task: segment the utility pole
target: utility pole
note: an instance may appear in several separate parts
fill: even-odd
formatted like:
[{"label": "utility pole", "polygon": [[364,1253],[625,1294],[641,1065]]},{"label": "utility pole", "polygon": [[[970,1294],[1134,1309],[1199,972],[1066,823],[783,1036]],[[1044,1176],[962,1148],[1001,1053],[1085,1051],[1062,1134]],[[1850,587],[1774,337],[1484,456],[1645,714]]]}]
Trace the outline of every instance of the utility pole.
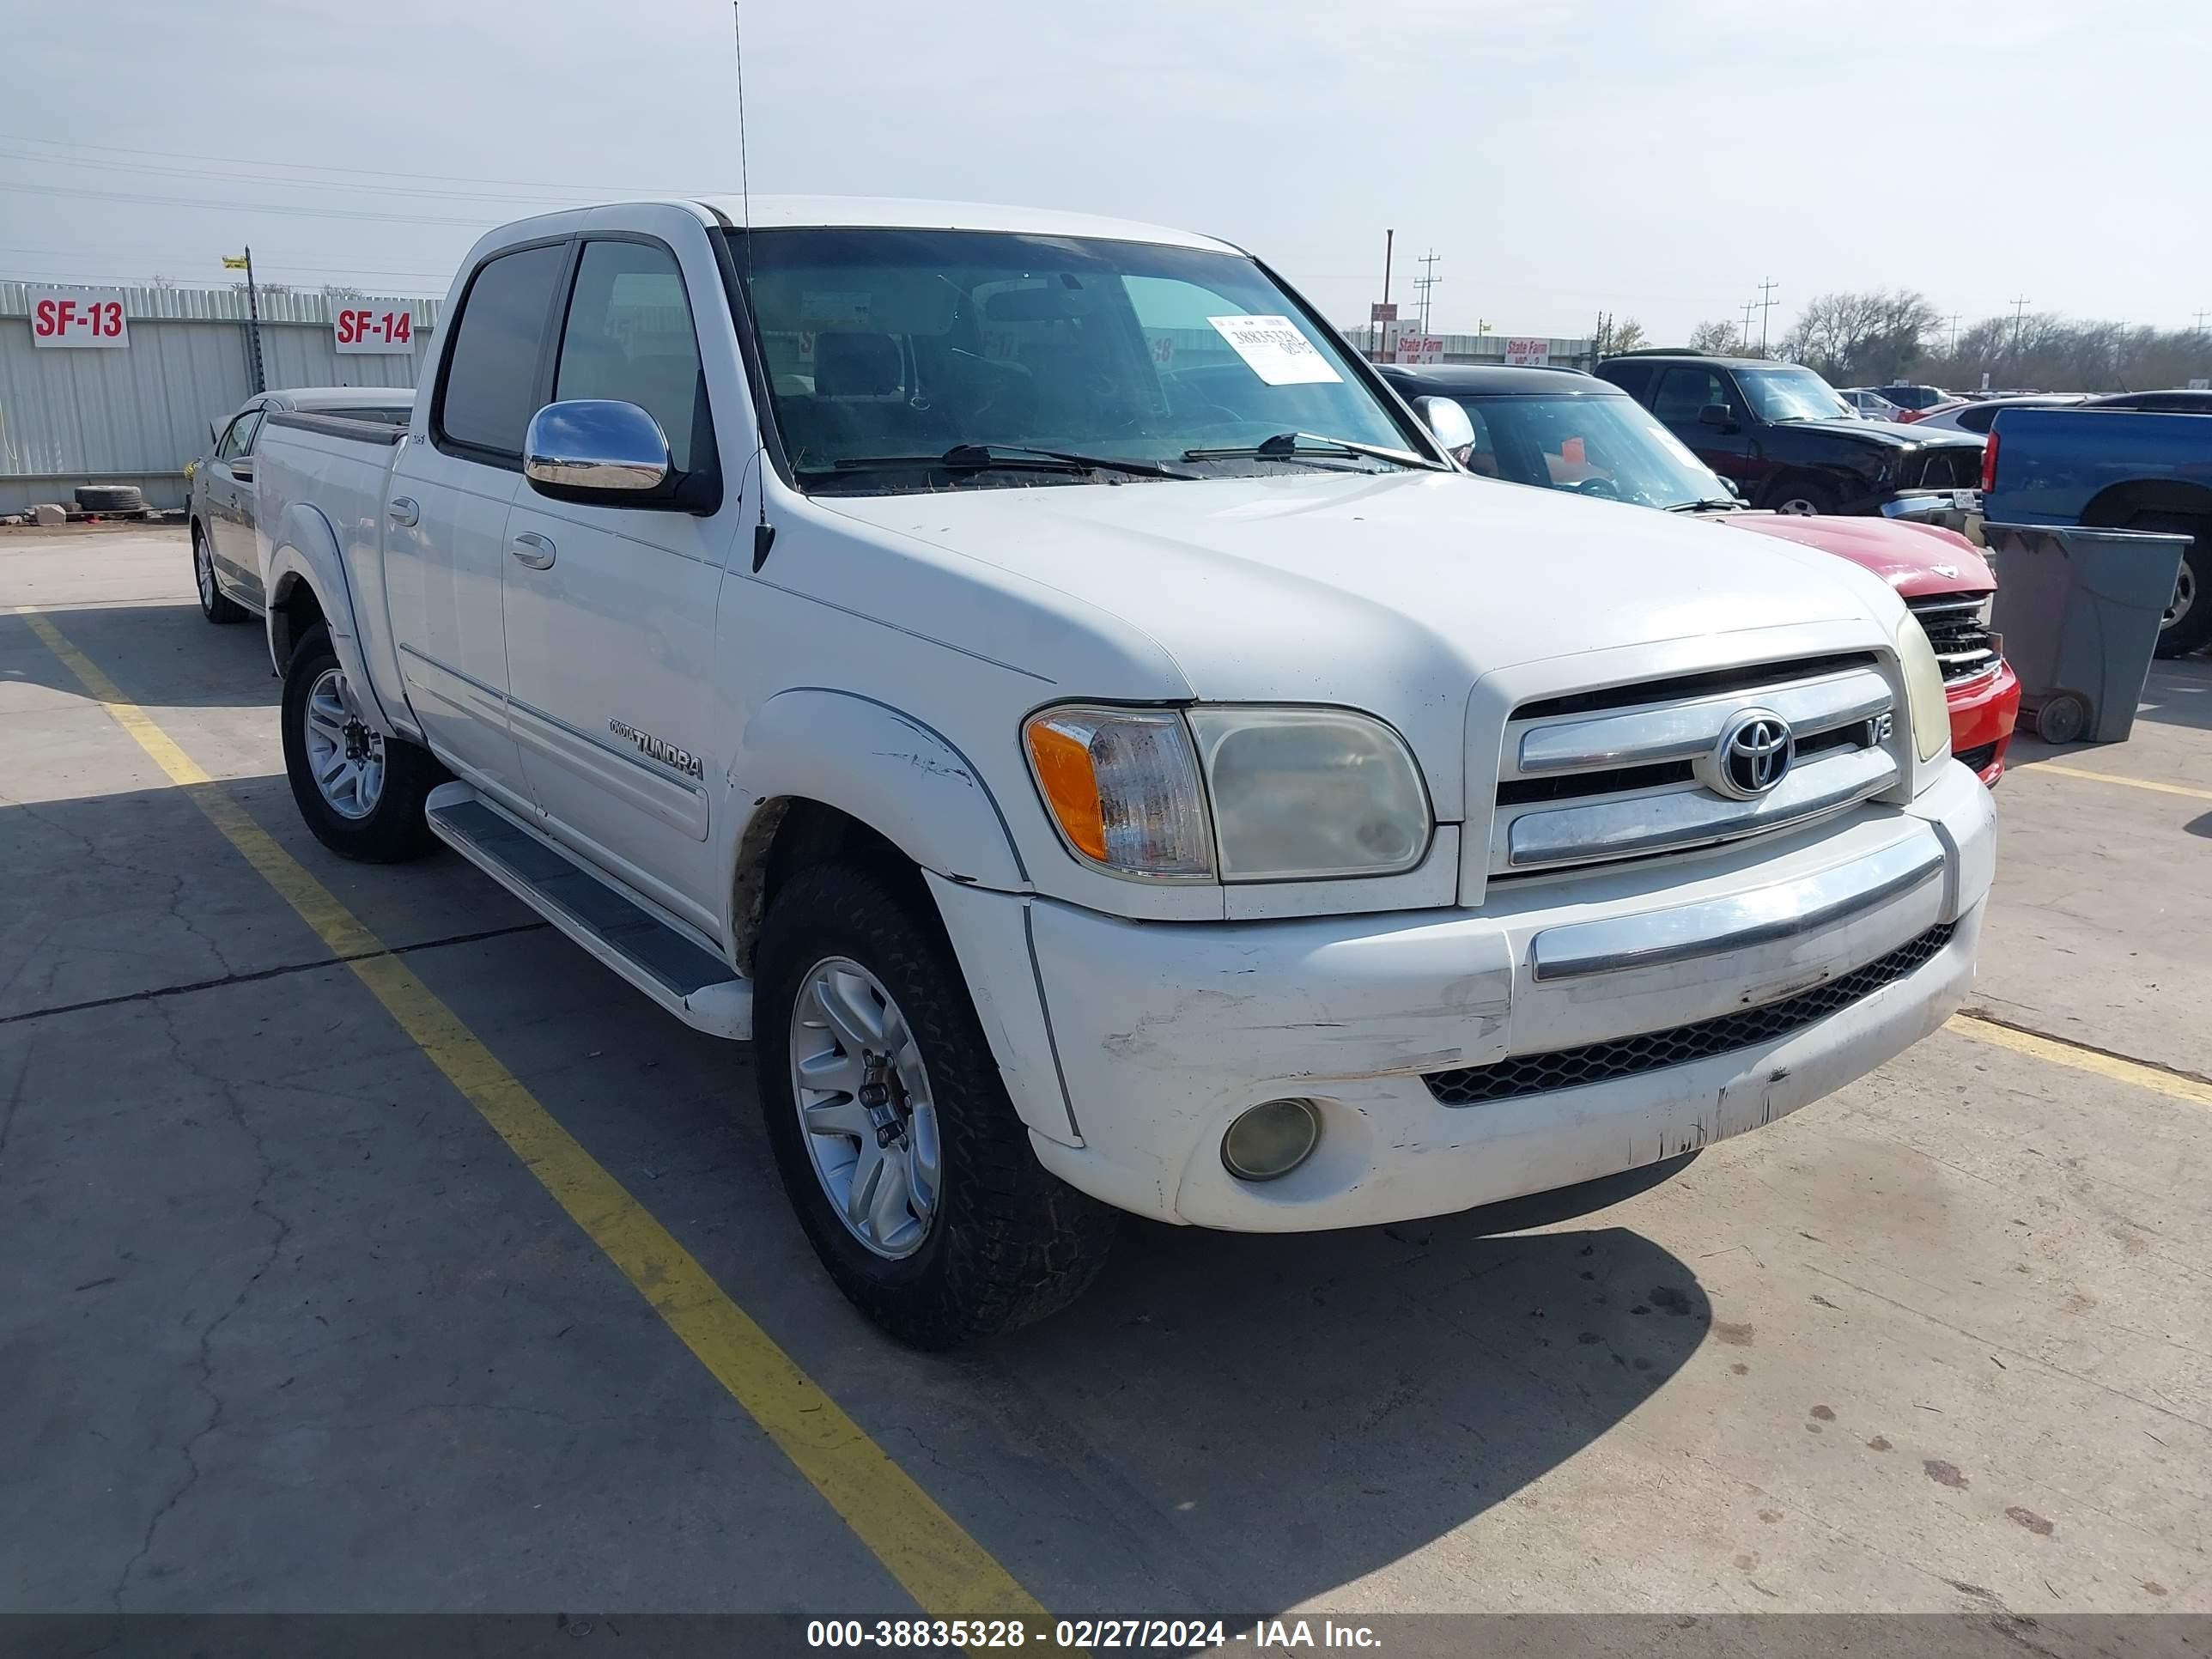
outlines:
[{"label": "utility pole", "polygon": [[1957,352],[1959,327],[1961,318],[1961,313],[1953,313],[1948,319],[1949,329],[1949,339],[1948,356],[1955,359]]},{"label": "utility pole", "polygon": [[253,391],[257,395],[266,390],[258,305],[258,290],[254,277],[250,246],[246,246],[240,256],[222,255],[222,263],[226,269],[241,270],[245,272],[249,303],[249,364]]},{"label": "utility pole", "polygon": [[1441,261],[1432,249],[1418,261],[1424,268],[1424,275],[1417,280],[1415,285],[1419,291],[1420,329],[1425,337],[1430,331],[1431,289],[1441,281],[1433,273],[1433,267]]},{"label": "utility pole", "polygon": [[1769,313],[1776,302],[1771,296],[1778,284],[1770,279],[1760,283],[1761,338],[1760,355],[1763,358],[1768,355]]},{"label": "utility pole", "polygon": [[1743,350],[1747,354],[1749,349],[1748,327],[1751,313],[1757,307],[1757,301],[1747,301],[1742,307],[1743,316],[1740,333]]},{"label": "utility pole", "polygon": [[2012,366],[2016,374],[2020,363],[2021,337],[2025,306],[2031,301],[2024,296],[2015,298],[2013,301],[2015,312],[2012,355]]},{"label": "utility pole", "polygon": [[2205,319],[2212,313],[2203,309],[2199,309],[2194,313],[2195,324],[2195,331],[2201,336],[2204,333]]},{"label": "utility pole", "polygon": [[[1387,309],[1389,301],[1395,237],[1395,229],[1386,228],[1386,250],[1382,286],[1382,302]],[[1389,324],[1386,321],[1376,324],[1377,337],[1375,361],[1383,361],[1384,343],[1389,339]]]}]

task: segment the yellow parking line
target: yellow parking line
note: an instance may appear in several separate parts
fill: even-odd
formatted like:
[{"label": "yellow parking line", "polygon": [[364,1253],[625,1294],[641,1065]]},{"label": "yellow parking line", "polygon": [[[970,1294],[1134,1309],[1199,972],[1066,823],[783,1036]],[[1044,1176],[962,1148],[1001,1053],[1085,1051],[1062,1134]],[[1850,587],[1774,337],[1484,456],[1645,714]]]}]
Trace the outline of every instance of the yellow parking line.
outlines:
[{"label": "yellow parking line", "polygon": [[[1035,1640],[1046,1612],[1012,1575],[913,1480],[725,1291],[650,1212],[583,1149],[470,1030],[396,957],[376,953],[345,963],[566,1211],[929,1615],[1025,1620]],[[265,831],[141,708],[33,607],[15,607],[47,647],[337,955],[385,951],[378,939]]]},{"label": "yellow parking line", "polygon": [[2059,1065],[2148,1090],[2203,1109],[2212,1109],[2212,1086],[2198,1079],[1968,1014],[1959,1014],[1947,1021],[1946,1030]]},{"label": "yellow parking line", "polygon": [[2212,791],[2087,769],[2050,762],[2033,762],[2016,769],[2024,773],[2048,773],[2200,799],[2212,802]]}]

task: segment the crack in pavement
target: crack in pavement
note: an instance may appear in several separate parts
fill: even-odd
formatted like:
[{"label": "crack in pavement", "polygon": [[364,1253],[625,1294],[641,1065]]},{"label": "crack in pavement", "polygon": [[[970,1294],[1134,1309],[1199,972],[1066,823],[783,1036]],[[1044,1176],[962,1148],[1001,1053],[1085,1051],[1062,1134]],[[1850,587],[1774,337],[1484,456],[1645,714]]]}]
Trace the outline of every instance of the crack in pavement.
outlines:
[{"label": "crack in pavement", "polygon": [[179,984],[0,1015],[0,1026],[127,1003],[145,1001],[259,981],[335,966],[477,942],[548,928],[550,923],[538,921],[372,951],[325,955],[318,959]]}]

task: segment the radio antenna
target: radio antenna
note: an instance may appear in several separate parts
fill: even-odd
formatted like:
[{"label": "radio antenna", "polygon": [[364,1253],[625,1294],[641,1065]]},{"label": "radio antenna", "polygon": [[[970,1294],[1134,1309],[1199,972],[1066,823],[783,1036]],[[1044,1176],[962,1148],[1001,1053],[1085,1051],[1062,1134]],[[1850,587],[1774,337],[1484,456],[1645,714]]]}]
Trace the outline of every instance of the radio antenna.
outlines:
[{"label": "radio antenna", "polygon": [[[733,42],[740,161],[742,268],[740,283],[745,318],[750,320],[752,310],[750,191],[742,57],[742,18],[740,0],[732,0]],[[764,565],[775,540],[775,530],[766,520],[766,471],[764,435],[759,423],[768,411],[757,409],[756,446],[753,470],[758,514],[754,536],[752,569],[757,574]]]}]

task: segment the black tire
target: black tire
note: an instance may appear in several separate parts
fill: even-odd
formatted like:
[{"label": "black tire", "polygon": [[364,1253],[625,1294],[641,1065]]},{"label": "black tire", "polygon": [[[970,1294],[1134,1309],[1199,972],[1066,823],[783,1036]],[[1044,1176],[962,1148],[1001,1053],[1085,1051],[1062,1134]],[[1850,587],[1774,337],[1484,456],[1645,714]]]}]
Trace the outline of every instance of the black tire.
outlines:
[{"label": "black tire", "polygon": [[2212,519],[2180,514],[2155,513],[2137,514],[2125,526],[2130,529],[2188,535],[2195,538],[2184,554],[2173,601],[2161,626],[2155,650],[2156,657],[2168,659],[2187,655],[2212,642],[2212,591],[2206,580],[2212,577]]},{"label": "black tire", "polygon": [[75,488],[74,498],[79,509],[87,513],[117,514],[143,512],[145,505],[142,490],[138,487],[125,485],[89,485]]},{"label": "black tire", "polygon": [[247,619],[248,611],[222,593],[214,577],[211,546],[202,527],[195,521],[190,531],[196,586],[204,618],[213,624],[231,624]]},{"label": "black tire", "polygon": [[1770,510],[1784,513],[1833,514],[1836,510],[1837,496],[1831,488],[1819,481],[1802,477],[1784,477],[1769,488],[1762,504]]},{"label": "black tire", "polygon": [[[965,990],[963,972],[924,891],[881,869],[826,863],[799,871],[773,898],[759,942],[756,1040],[757,1085],[766,1131],[785,1187],[805,1233],[834,1282],[859,1310],[898,1341],[938,1352],[1032,1322],[1068,1304],[1090,1285],[1108,1256],[1119,1213],[1053,1177],[1036,1159]],[[935,1103],[942,1171],[939,1207],[928,1234],[913,1255],[892,1261],[869,1250],[842,1223],[805,1147],[789,1066],[792,1015],[801,986],[814,966],[833,956],[848,958],[874,975],[896,1003],[920,1048]]]},{"label": "black tire", "polygon": [[424,815],[424,798],[447,776],[428,751],[393,737],[384,739],[384,778],[372,811],[358,819],[344,816],[325,798],[309,768],[306,716],[311,691],[323,675],[340,665],[325,625],[318,623],[302,637],[286,668],[280,723],[287,774],[298,809],[318,841],[339,855],[362,863],[399,862],[423,855],[436,846]]}]

